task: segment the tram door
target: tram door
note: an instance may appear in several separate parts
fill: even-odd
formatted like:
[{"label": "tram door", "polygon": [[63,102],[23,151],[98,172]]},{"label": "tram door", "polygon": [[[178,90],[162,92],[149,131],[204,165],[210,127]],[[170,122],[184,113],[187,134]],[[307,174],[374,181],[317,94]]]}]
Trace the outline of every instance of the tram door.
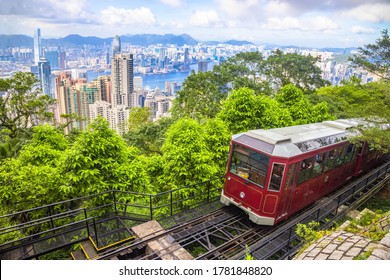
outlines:
[{"label": "tram door", "polygon": [[294,191],[295,181],[296,174],[299,163],[294,163],[296,164],[290,164],[287,172],[287,176],[284,187],[282,193],[281,201],[280,206],[278,212],[277,219],[278,219],[287,215],[289,210],[293,195]]}]

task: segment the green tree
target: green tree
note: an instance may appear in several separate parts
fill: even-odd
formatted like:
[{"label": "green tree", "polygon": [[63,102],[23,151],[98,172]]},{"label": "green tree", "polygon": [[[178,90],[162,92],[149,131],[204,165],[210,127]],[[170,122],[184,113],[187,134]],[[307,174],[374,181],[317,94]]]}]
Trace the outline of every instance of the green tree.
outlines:
[{"label": "green tree", "polygon": [[133,146],[140,150],[141,154],[152,155],[157,154],[162,155],[161,149],[165,141],[165,134],[170,125],[175,122],[173,118],[163,118],[156,122],[148,122],[137,129],[139,130],[131,130],[123,136],[129,146]]},{"label": "green tree", "polygon": [[370,143],[371,146],[379,150],[386,152],[390,151],[390,132],[388,126],[390,122],[390,83],[385,80],[365,84],[361,84],[360,80],[356,78],[351,79],[338,86],[325,87],[318,90],[316,97],[317,100],[325,101],[329,104],[330,112],[338,118],[356,118],[366,120],[374,126],[370,128],[359,129],[363,136],[356,138],[356,141],[364,140]]},{"label": "green tree", "polygon": [[184,186],[187,186],[210,179],[216,176],[218,171],[216,163],[213,160],[213,155],[208,149],[207,141],[203,126],[201,125],[195,120],[187,118],[182,118],[168,128],[166,135],[166,141],[162,149],[163,153],[164,171],[164,179],[166,183],[166,189],[171,189]]},{"label": "green tree", "polygon": [[211,118],[215,116],[220,109],[220,101],[227,95],[220,91],[216,82],[214,73],[210,71],[205,73],[201,72],[197,73],[192,72],[183,83],[183,88],[178,92],[173,104],[172,114],[175,119],[186,117],[189,117],[194,119]]},{"label": "green tree", "polygon": [[114,131],[110,129],[107,121],[100,117],[90,124],[87,130],[83,131],[76,139],[74,145],[66,152],[63,168],[68,177],[68,191],[78,193],[78,195],[86,195],[93,194],[113,189],[133,191],[146,191],[147,181],[147,176],[137,157],[138,151],[136,148],[127,146],[123,138]]},{"label": "green tree", "polygon": [[241,89],[234,90],[222,104],[222,110],[218,113],[217,117],[226,123],[228,127],[230,132],[234,134],[252,129],[259,128],[260,126],[260,120],[256,117],[257,101],[255,94],[253,90],[248,88],[239,88]]},{"label": "green tree", "polygon": [[281,106],[280,104],[269,96],[265,95],[255,95],[255,92],[251,89],[245,88],[241,88],[237,90],[234,90],[222,104],[222,109],[217,116],[226,123],[231,133],[235,134],[241,132],[250,130],[263,128],[265,129],[292,125],[292,120],[289,111]]},{"label": "green tree", "polygon": [[19,211],[67,199],[69,196],[62,187],[65,183],[64,175],[61,171],[62,156],[68,147],[68,143],[63,134],[55,128],[48,125],[34,127],[32,139],[28,144],[24,145],[18,157],[4,160],[0,166],[0,198],[2,208],[10,212]]},{"label": "green tree", "polygon": [[0,130],[11,138],[17,137],[20,132],[25,130],[41,121],[51,121],[54,115],[48,111],[48,108],[55,103],[55,100],[46,95],[42,94],[41,90],[38,86],[38,81],[34,74],[27,72],[17,72],[12,78],[0,79],[0,92],[4,93],[3,98],[0,98]]},{"label": "green tree", "polygon": [[150,108],[148,107],[141,108],[137,107],[133,107],[135,108],[131,108],[129,115],[129,121],[128,119],[129,129],[131,131],[137,131],[142,127],[146,125],[151,122],[151,115]]},{"label": "green tree", "polygon": [[322,78],[322,70],[315,64],[319,61],[319,57],[314,57],[310,55],[306,56],[293,53],[284,54],[281,50],[278,49],[271,54],[267,59],[265,63],[265,69],[264,74],[274,87],[278,89],[290,83],[301,89],[306,93],[310,93],[319,88],[329,84],[330,83]]},{"label": "green tree", "polygon": [[268,129],[271,128],[282,127],[289,126],[293,124],[293,122],[290,111],[279,104],[275,99],[265,95],[259,95],[256,100],[257,102],[256,115],[259,120],[260,125],[258,128]]},{"label": "green tree", "polygon": [[218,169],[217,174],[224,174],[229,153],[229,145],[231,136],[229,132],[226,124],[221,120],[217,118],[213,119],[208,119],[204,125],[205,139],[207,146],[208,151],[210,151],[212,155],[212,160],[216,165]]},{"label": "green tree", "polygon": [[359,68],[362,68],[384,79],[390,80],[390,38],[388,33],[388,29],[381,30],[382,37],[376,40],[376,44],[369,44],[358,48],[358,53],[348,59],[352,62],[352,66]]},{"label": "green tree", "polygon": [[275,96],[275,100],[279,103],[282,108],[286,108],[289,112],[293,122],[293,124],[297,125],[302,124],[319,122],[330,119],[332,117],[328,112],[328,108],[326,102],[320,102],[313,106],[310,102],[308,98],[303,94],[302,90],[292,84],[289,84],[282,87]]},{"label": "green tree", "polygon": [[216,80],[220,89],[220,90],[235,89],[246,87],[254,90],[256,94],[263,93],[270,94],[271,92],[270,86],[268,82],[261,78],[262,73],[264,73],[264,68],[265,62],[260,52],[242,52],[244,53],[239,53],[220,64],[214,67],[213,71],[215,72]]}]

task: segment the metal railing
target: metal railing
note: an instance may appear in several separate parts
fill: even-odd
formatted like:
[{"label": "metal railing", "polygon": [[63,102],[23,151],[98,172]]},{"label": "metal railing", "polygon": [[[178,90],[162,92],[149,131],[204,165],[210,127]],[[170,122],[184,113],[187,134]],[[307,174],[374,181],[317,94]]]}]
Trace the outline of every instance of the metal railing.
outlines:
[{"label": "metal railing", "polygon": [[[6,253],[16,249],[24,251],[28,257],[42,254],[64,246],[74,244],[88,238],[92,238],[97,247],[107,246],[111,227],[113,232],[118,230],[113,223],[118,223],[117,218],[121,219],[142,222],[154,219],[160,219],[172,216],[184,210],[190,209],[206,203],[214,201],[219,197],[223,182],[223,177],[218,177],[207,181],[155,194],[150,194],[113,190],[87,196],[72,199],[1,216],[0,217],[0,259]],[[127,235],[122,233],[117,235],[125,239]],[[35,253],[31,254],[31,245]],[[122,221],[123,228],[127,228]],[[119,240],[110,240],[115,243]]]},{"label": "metal railing", "polygon": [[[367,174],[348,184],[328,197],[318,205],[314,205],[303,213],[290,219],[287,223],[276,227],[274,232],[265,238],[254,243],[249,246],[250,251],[256,259],[268,259],[273,257],[280,251],[285,252],[278,258],[282,259],[290,257],[300,249],[302,245],[301,241],[295,231],[298,223],[307,224],[312,221],[316,221],[320,223],[320,228],[324,229],[329,227],[346,215],[349,210],[356,208],[373,196],[384,186],[390,182],[390,161],[388,161]],[[232,259],[243,259],[245,255],[245,251],[232,257]]]}]

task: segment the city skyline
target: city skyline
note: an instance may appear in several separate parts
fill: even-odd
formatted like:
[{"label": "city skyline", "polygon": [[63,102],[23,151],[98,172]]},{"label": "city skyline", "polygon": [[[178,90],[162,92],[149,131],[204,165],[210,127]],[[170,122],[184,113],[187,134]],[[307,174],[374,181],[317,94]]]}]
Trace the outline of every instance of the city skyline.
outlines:
[{"label": "city skyline", "polygon": [[15,1],[3,0],[0,9],[0,34],[22,34],[30,36],[34,33],[34,29],[38,27],[42,29],[42,38],[56,38],[75,33],[85,36],[111,37],[119,35],[149,33],[158,34],[181,34],[186,33],[201,41],[214,40],[227,40],[231,39],[246,40],[256,43],[267,43],[308,47],[356,47],[375,42],[382,29],[390,27],[390,2],[383,0],[330,0],[319,3],[309,0],[215,0],[207,1],[171,0],[127,1],[111,0],[107,1],[73,0],[58,1],[52,0],[27,0]]}]

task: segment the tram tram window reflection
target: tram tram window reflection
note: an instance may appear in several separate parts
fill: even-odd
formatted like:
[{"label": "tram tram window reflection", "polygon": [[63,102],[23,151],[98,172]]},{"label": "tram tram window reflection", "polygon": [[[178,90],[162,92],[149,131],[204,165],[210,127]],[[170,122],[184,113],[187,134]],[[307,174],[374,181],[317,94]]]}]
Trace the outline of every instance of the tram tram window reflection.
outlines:
[{"label": "tram tram window reflection", "polygon": [[328,152],[325,166],[325,171],[327,171],[339,166],[342,164],[342,157],[343,147],[341,147]]},{"label": "tram tram window reflection", "polygon": [[265,180],[268,168],[269,158],[263,155],[245,147],[236,144],[233,148],[233,152],[229,171],[241,177],[259,185],[263,187],[265,183]]},{"label": "tram tram window reflection", "polygon": [[275,191],[279,191],[280,189],[282,178],[284,170],[284,165],[275,163],[273,166],[272,174],[270,183],[269,188],[269,190]]},{"label": "tram tram window reflection", "polygon": [[316,157],[312,157],[302,161],[301,164],[297,182],[299,184],[309,179],[311,174],[315,158]]},{"label": "tram tram window reflection", "polygon": [[315,156],[314,162],[313,169],[311,176],[311,178],[313,178],[321,174],[322,174],[324,167],[324,163],[325,153],[321,154],[319,154]]},{"label": "tram tram window reflection", "polygon": [[349,144],[345,147],[344,151],[345,149],[344,163],[350,162],[353,158],[355,151],[355,145],[351,144]]}]

